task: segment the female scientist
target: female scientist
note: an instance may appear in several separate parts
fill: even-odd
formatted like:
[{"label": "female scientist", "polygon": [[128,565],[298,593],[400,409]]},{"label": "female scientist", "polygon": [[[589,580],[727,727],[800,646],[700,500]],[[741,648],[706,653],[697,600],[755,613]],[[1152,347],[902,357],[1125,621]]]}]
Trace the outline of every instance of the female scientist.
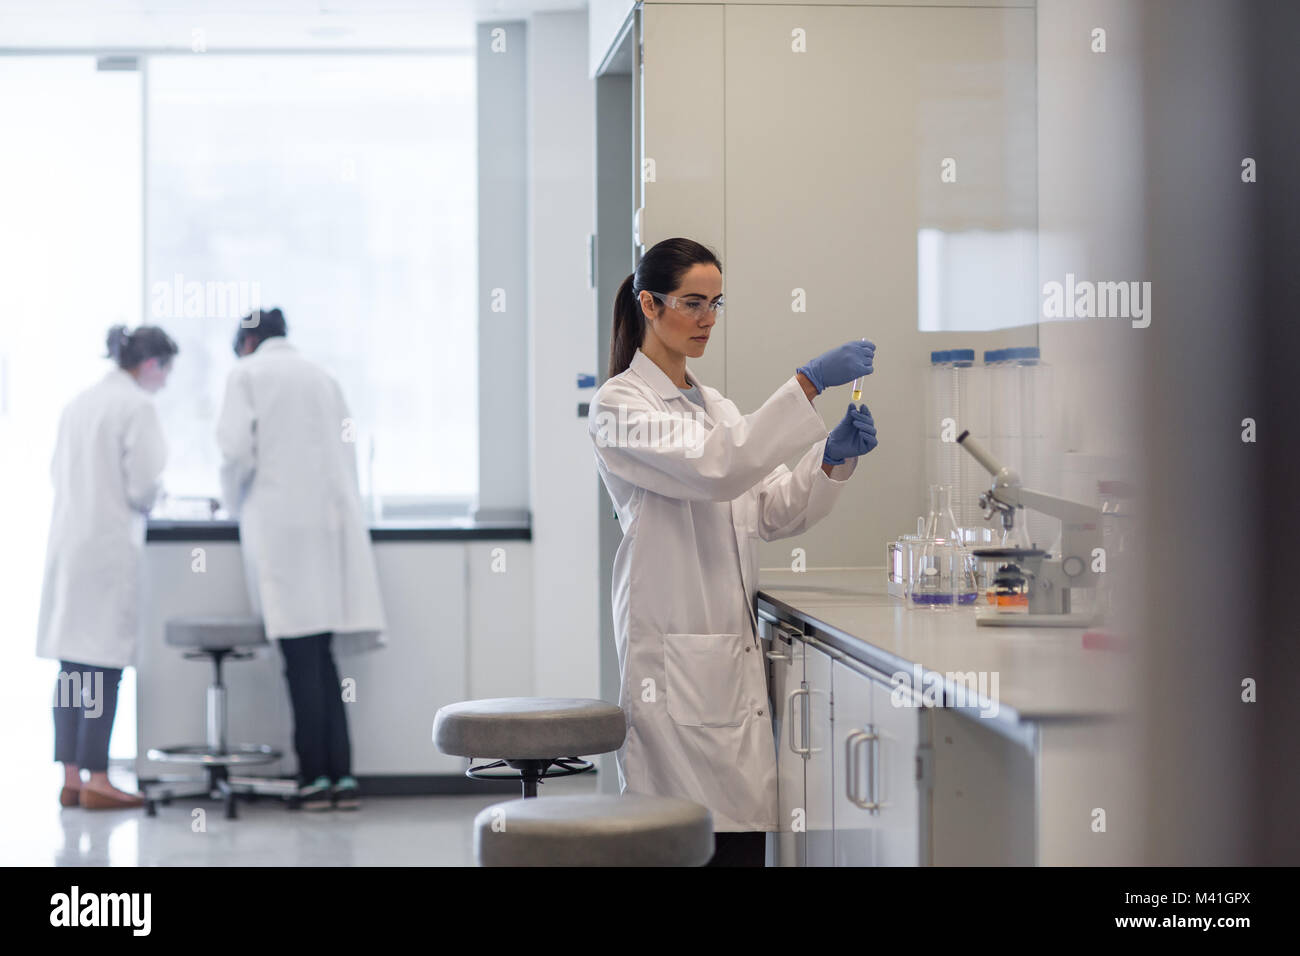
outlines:
[{"label": "female scientist", "polygon": [[[55,760],[64,764],[65,780],[60,796],[61,806],[106,809],[140,806],[141,797],[113,788],[107,774],[109,745],[122,670],[132,659],[136,641],[138,589],[146,516],[156,498],[167,452],[158,416],[150,395],[164,386],[179,348],[162,329],[144,325],[129,333],[124,326],[114,326],[107,335],[108,354],[117,364],[104,378],[75,397],[61,415],[52,469],[54,496],[38,627],[38,657],[59,660],[61,671],[54,698]],[[89,771],[88,781],[81,780],[81,770]]]},{"label": "female scientist", "polygon": [[[621,683],[620,702],[628,717],[628,735],[616,758],[622,790],[687,798],[710,808],[716,833],[713,865],[764,865],[765,832],[778,829],[775,751],[762,653],[753,609],[758,570],[756,539],[771,540],[802,533],[828,513],[860,456],[877,446],[875,425],[867,408],[852,405],[829,435],[811,400],[824,389],[871,373],[875,345],[865,341],[846,344],[808,362],[749,416],[689,372],[686,361],[703,355],[722,303],[721,263],[706,247],[689,239],[673,238],[651,247],[616,297],[609,377],[595,395],[589,420],[600,475],[613,502],[624,534],[613,567],[612,600]],[[792,471],[783,463],[799,455]]]}]

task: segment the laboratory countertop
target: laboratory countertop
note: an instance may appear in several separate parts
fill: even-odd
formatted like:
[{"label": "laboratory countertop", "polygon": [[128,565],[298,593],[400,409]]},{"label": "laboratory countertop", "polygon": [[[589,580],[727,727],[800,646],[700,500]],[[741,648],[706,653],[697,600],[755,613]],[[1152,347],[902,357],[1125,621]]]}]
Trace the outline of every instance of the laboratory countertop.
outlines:
[{"label": "laboratory countertop", "polygon": [[[482,541],[531,540],[531,525],[526,521],[476,521],[466,518],[421,521],[410,520],[371,522],[370,529],[371,542],[478,540]],[[147,526],[146,542],[239,541],[238,523],[233,520],[207,520],[197,519],[179,520],[149,519]]]},{"label": "laboratory countertop", "polygon": [[[792,624],[802,624],[805,632],[887,677],[902,671],[911,687],[938,686],[942,674],[946,707],[951,705],[957,687],[947,674],[990,674],[985,686],[992,692],[992,674],[997,674],[997,718],[1012,727],[1041,721],[1116,717],[1127,713],[1133,701],[1131,684],[1136,668],[1132,651],[1083,647],[1084,628],[977,626],[973,607],[944,612],[908,608],[902,598],[887,594],[883,568],[807,570],[763,570],[757,597],[760,612]],[[987,703],[957,709],[989,716]]]}]

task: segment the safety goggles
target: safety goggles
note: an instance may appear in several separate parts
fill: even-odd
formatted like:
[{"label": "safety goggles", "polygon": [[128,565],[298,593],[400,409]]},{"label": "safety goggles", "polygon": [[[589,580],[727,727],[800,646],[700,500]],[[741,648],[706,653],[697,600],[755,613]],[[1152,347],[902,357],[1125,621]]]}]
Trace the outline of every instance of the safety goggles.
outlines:
[{"label": "safety goggles", "polygon": [[671,308],[681,312],[695,319],[703,318],[706,312],[710,311],[719,316],[723,313],[725,305],[723,295],[709,303],[702,299],[686,299],[652,291],[645,290],[657,300]]}]

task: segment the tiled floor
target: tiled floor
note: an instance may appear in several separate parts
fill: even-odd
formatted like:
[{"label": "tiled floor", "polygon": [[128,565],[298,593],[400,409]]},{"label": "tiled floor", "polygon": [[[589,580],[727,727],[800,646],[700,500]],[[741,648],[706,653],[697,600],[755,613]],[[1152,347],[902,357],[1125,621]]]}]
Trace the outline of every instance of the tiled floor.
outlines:
[{"label": "tiled floor", "polygon": [[[472,820],[480,809],[511,797],[500,794],[472,796],[371,797],[358,812],[309,812],[289,810],[273,799],[241,805],[239,820],[225,820],[220,802],[177,800],[150,819],[142,810],[100,811],[60,808],[57,798],[62,774],[53,765],[45,772],[33,772],[26,780],[49,777],[46,785],[10,789],[0,804],[0,865],[146,866],[226,866],[473,865]],[[597,791],[594,773],[543,783],[542,796]],[[195,833],[193,809],[203,808],[206,829]],[[133,789],[131,777],[112,775],[122,789]]]}]

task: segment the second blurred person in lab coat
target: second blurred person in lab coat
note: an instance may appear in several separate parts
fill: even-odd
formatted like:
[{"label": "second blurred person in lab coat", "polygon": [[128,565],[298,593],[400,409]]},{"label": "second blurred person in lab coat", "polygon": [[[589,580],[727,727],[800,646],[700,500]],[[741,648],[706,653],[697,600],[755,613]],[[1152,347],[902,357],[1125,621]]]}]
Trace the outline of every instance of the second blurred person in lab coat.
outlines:
[{"label": "second blurred person in lab coat", "polygon": [[[60,661],[60,679],[54,703],[55,759],[65,765],[65,782],[60,794],[61,806],[106,809],[138,807],[142,798],[112,786],[107,775],[110,742],[122,670],[134,661],[138,634],[138,604],[147,515],[156,500],[167,453],[163,433],[151,395],[164,387],[179,347],[162,328],[144,325],[131,332],[119,324],[108,331],[107,346],[115,367],[69,403],[61,415],[52,469],[54,498],[38,627],[38,656]],[[83,784],[81,770],[90,774]]]},{"label": "second blurred person in lab coat", "polygon": [[358,804],[341,684],[331,647],[335,634],[344,652],[382,645],[385,625],[368,529],[360,498],[351,416],[337,381],[288,343],[284,315],[278,309],[254,313],[242,320],[233,345],[240,360],[229,378],[217,431],[222,455],[222,489],[228,510],[238,517],[250,602],[263,619],[268,637],[279,640],[293,709],[302,804],[305,809],[355,808]]}]

